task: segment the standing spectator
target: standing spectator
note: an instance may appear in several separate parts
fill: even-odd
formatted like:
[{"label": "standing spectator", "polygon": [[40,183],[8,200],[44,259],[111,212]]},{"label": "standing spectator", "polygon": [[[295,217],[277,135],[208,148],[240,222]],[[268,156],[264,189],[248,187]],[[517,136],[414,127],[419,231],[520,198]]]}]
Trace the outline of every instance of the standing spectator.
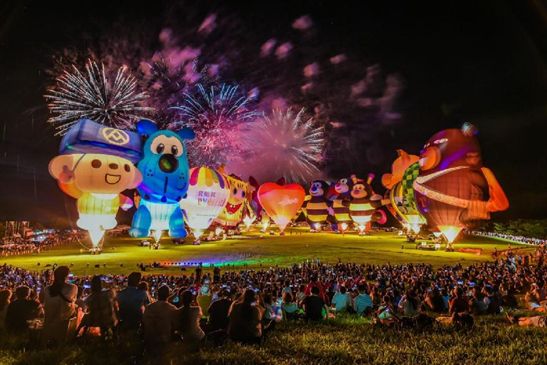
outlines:
[{"label": "standing spectator", "polygon": [[78,290],[76,285],[66,282],[69,274],[69,268],[65,266],[60,266],[55,269],[53,283],[43,291],[43,302],[45,314],[43,333],[43,340],[47,343],[60,344],[66,340],[70,324],[70,331],[72,327],[76,328],[76,317],[75,304]]},{"label": "standing spectator", "polygon": [[261,324],[262,314],[255,304],[256,302],[256,295],[254,291],[250,289],[246,289],[240,299],[233,303],[229,315],[230,319],[228,329],[228,334],[232,340],[244,343],[252,343],[256,344],[260,343],[262,335],[262,328]]},{"label": "standing spectator", "polygon": [[3,331],[5,328],[5,322],[7,311],[8,305],[10,304],[10,300],[12,296],[12,294],[11,290],[7,289],[2,289],[4,290],[0,290],[0,331]]},{"label": "standing spectator", "polygon": [[182,293],[182,308],[179,310],[180,314],[180,328],[184,343],[194,346],[198,344],[205,336],[204,332],[200,327],[200,320],[202,316],[201,306],[195,305],[194,297],[191,291],[187,290]]},{"label": "standing spectator", "polygon": [[117,298],[119,309],[120,329],[125,330],[136,331],[141,323],[145,306],[151,303],[148,296],[147,291],[141,290],[138,287],[142,277],[141,273],[137,272],[132,272],[128,277],[127,287],[118,293]]},{"label": "standing spectator", "polygon": [[15,291],[15,295],[16,299],[9,304],[7,308],[5,327],[8,331],[17,332],[23,332],[29,329],[28,321],[36,319],[43,313],[39,302],[29,298],[30,292],[30,288],[26,286],[20,286]]},{"label": "standing spectator", "polygon": [[365,284],[358,284],[358,295],[354,298],[353,305],[354,311],[359,315],[368,315],[372,310],[373,306],[372,299],[367,293]]},{"label": "standing spectator", "polygon": [[148,349],[155,353],[161,353],[166,344],[170,341],[174,332],[178,325],[178,312],[175,306],[167,302],[170,294],[169,286],[163,285],[157,291],[158,300],[146,307],[143,316],[143,321],[145,344]]},{"label": "standing spectator", "polygon": [[91,293],[85,300],[87,309],[87,313],[84,319],[84,325],[88,327],[99,327],[101,331],[101,336],[106,337],[111,332],[113,333],[117,323],[116,305],[115,298],[116,295],[113,289],[103,290],[101,276],[96,276],[92,277],[91,286]]},{"label": "standing spectator", "polygon": [[306,297],[303,301],[303,305],[305,314],[305,319],[313,321],[320,321],[325,317],[323,312],[327,313],[327,308],[325,303],[320,296],[320,289],[316,286],[311,287],[311,295]]},{"label": "standing spectator", "polygon": [[351,309],[351,297],[347,291],[345,286],[340,286],[339,291],[336,292],[333,297],[331,303],[336,313],[348,311],[348,309]]}]

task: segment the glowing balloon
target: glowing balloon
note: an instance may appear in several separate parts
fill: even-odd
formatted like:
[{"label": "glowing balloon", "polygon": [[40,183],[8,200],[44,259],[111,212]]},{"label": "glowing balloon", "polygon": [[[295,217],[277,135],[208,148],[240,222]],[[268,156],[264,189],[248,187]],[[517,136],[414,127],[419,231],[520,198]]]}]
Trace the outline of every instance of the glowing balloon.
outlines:
[{"label": "glowing balloon", "polygon": [[490,219],[490,212],[508,209],[509,204],[504,192],[493,174],[489,169],[482,167],[481,153],[476,135],[476,129],[471,125],[466,123],[461,129],[447,129],[433,135],[426,143],[421,153],[419,164],[420,172],[413,185],[418,208],[433,228],[438,228],[449,241],[455,239],[460,230],[478,220]]},{"label": "glowing balloon", "polygon": [[90,120],[82,120],[74,125],[62,139],[60,150],[62,154],[49,161],[49,171],[52,176],[57,179],[60,187],[65,193],[77,199],[77,206],[79,214],[77,225],[81,228],[88,230],[94,247],[97,247],[106,230],[114,228],[117,224],[115,217],[119,208],[126,210],[132,206],[131,199],[121,194],[123,190],[135,188],[142,181],[142,175],[133,163],[140,147],[140,140],[135,133],[102,126]]},{"label": "glowing balloon", "polygon": [[247,202],[249,198],[250,185],[235,175],[227,175],[223,173],[223,169],[220,169],[220,172],[226,180],[229,191],[229,196],[224,208],[215,220],[216,223],[227,229],[235,229],[243,220]]},{"label": "glowing balloon", "polygon": [[186,195],[188,184],[188,176],[189,170],[185,140],[194,138],[194,133],[188,129],[183,129],[176,132],[169,130],[159,130],[155,123],[147,120],[142,120],[137,123],[137,130],[141,137],[145,138],[143,149],[143,158],[139,161],[137,166],[143,174],[143,181],[138,187],[138,191],[141,197],[139,206],[133,217],[131,228],[129,232],[132,237],[149,237],[152,231],[159,232],[167,230],[171,238],[183,238],[187,236],[182,211],[178,202]]},{"label": "glowing balloon", "polygon": [[207,230],[213,221],[224,208],[230,194],[228,186],[224,178],[220,173],[213,169],[203,166],[190,169],[189,177],[190,176],[188,189],[186,198],[180,201],[180,205],[184,212],[187,225],[193,230],[196,240],[206,230]]},{"label": "glowing balloon", "polygon": [[303,203],[306,195],[304,188],[298,184],[279,185],[275,183],[265,183],[260,186],[258,192],[258,198],[263,208],[271,219],[277,224],[281,232],[283,232],[288,224],[296,215]]}]

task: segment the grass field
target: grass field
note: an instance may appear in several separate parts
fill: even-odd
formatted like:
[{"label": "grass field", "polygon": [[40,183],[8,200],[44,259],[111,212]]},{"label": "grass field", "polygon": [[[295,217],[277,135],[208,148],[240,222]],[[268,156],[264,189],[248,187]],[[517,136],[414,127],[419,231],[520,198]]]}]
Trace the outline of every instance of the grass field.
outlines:
[{"label": "grass field", "polygon": [[[483,364],[545,364],[547,360],[547,336],[544,328],[521,328],[508,325],[501,316],[493,317],[479,317],[475,327],[470,330],[434,327],[425,331],[411,329],[399,330],[374,327],[362,318],[342,317],[320,324],[280,323],[262,346],[242,346],[231,342],[218,348],[209,343],[197,353],[190,353],[180,344],[172,345],[163,361],[157,358],[145,357],[141,364],[228,364],[232,365],[245,364],[251,365],[268,364],[386,364],[468,365]],[[31,345],[26,345],[19,339],[0,334],[0,363],[7,365],[15,364],[50,365],[73,365],[88,364],[107,365],[130,364],[126,344],[106,344],[91,340],[82,345],[74,344],[55,350],[37,350]]]},{"label": "grass field", "polygon": [[[206,267],[212,264],[225,266],[229,265],[235,268],[281,265],[289,265],[307,260],[319,259],[324,262],[335,262],[339,259],[345,262],[370,263],[374,264],[420,262],[432,264],[436,266],[459,263],[468,264],[475,262],[491,260],[491,254],[495,247],[499,250],[507,248],[508,242],[484,238],[464,238],[456,243],[456,248],[482,248],[482,255],[455,252],[416,250],[414,244],[406,242],[405,238],[394,233],[380,232],[365,236],[353,234],[339,235],[331,233],[310,233],[300,228],[293,228],[284,236],[269,236],[261,237],[259,232],[252,232],[222,241],[204,242],[197,247],[191,244],[175,245],[167,238],[161,241],[161,249],[155,250],[139,246],[140,239],[107,237],[104,246],[104,252],[99,255],[91,255],[86,252],[80,252],[81,246],[77,244],[58,248],[31,255],[6,257],[0,258],[1,262],[36,271],[43,270],[48,264],[71,265],[72,271],[77,274],[116,273],[127,273],[135,270],[137,264],[170,261],[193,263],[202,262]],[[180,273],[179,266],[165,269],[151,269],[151,272]]]}]

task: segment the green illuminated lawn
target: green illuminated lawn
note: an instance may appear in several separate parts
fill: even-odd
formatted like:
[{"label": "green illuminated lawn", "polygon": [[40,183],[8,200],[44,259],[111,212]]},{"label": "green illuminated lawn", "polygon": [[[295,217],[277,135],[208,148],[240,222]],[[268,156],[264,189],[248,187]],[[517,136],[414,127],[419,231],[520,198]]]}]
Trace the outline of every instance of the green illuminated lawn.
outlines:
[{"label": "green illuminated lawn", "polygon": [[[130,238],[115,238],[107,237],[104,252],[100,255],[90,255],[86,253],[80,253],[81,246],[75,245],[43,252],[37,255],[19,256],[0,258],[2,262],[32,270],[43,270],[46,264],[72,265],[72,271],[78,274],[113,273],[125,273],[135,270],[138,263],[148,263],[164,261],[188,261],[227,265],[256,267],[276,265],[289,265],[307,260],[318,259],[324,262],[336,262],[339,258],[343,261],[374,264],[418,262],[430,263],[436,266],[459,263],[468,264],[479,261],[491,260],[491,253],[495,247],[499,250],[506,248],[508,243],[503,241],[481,238],[470,238],[458,241],[456,248],[463,247],[483,248],[482,256],[452,252],[415,250],[415,244],[406,243],[404,237],[400,237],[393,233],[375,233],[369,236],[360,237],[355,234],[347,234],[343,236],[331,233],[311,234],[302,229],[294,229],[285,236],[267,236],[261,239],[258,232],[247,233],[241,236],[223,241],[205,242],[198,246],[188,244],[176,246],[168,239],[163,239],[161,250],[151,250],[145,247],[138,247],[139,240]],[[150,272],[161,272],[176,273],[181,272],[179,268],[155,269]],[[100,267],[94,268],[97,263]]]}]

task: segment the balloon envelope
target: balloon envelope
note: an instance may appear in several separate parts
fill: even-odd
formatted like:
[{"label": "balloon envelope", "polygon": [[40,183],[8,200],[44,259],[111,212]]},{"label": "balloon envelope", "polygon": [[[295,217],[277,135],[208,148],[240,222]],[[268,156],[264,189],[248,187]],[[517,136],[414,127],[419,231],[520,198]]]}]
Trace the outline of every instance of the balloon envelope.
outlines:
[{"label": "balloon envelope", "polygon": [[186,198],[180,201],[180,207],[184,210],[188,226],[197,234],[207,229],[215,218],[217,217],[224,207],[229,197],[229,189],[223,176],[216,170],[203,166],[190,169],[189,185]]},{"label": "balloon envelope", "polygon": [[263,208],[270,217],[279,227],[282,233],[290,221],[293,217],[294,218],[304,201],[306,193],[303,187],[298,184],[278,185],[279,184],[269,182],[261,185],[258,191],[258,199]]}]

